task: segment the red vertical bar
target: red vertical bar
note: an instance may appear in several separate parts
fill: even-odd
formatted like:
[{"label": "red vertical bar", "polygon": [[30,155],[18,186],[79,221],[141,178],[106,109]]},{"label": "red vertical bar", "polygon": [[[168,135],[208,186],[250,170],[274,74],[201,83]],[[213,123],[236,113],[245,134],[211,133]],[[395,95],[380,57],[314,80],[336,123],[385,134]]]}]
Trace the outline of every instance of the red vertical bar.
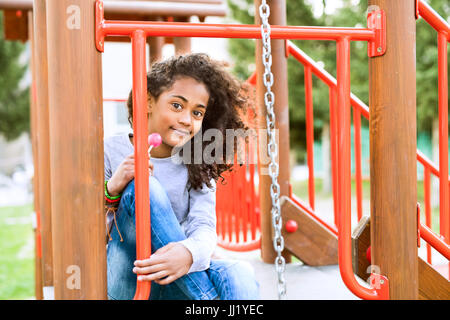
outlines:
[{"label": "red vertical bar", "polygon": [[338,226],[339,234],[339,262],[344,278],[348,276],[346,270],[352,270],[351,262],[349,260],[351,249],[350,237],[351,229],[350,213],[351,207],[351,172],[350,127],[350,86],[349,41],[346,39],[337,42],[337,78],[338,102],[339,112],[337,112],[338,124],[338,147],[340,159],[338,162],[338,183],[340,187],[338,196],[339,200],[339,222]]},{"label": "red vertical bar", "polygon": [[[229,242],[232,242],[233,226],[233,222],[235,214],[235,203],[234,201],[230,201],[230,208],[228,216],[228,232]],[[234,184],[235,176],[234,171],[230,173],[230,183],[231,181],[229,192],[230,199],[233,199],[235,193],[235,189]],[[235,166],[234,164],[234,168],[235,170]]]},{"label": "red vertical bar", "polygon": [[361,157],[361,113],[359,108],[353,108],[354,139],[355,161],[355,175],[356,191],[357,207],[357,211],[358,221],[362,218],[362,180]]},{"label": "red vertical bar", "polygon": [[229,188],[230,180],[229,173],[225,173],[224,175],[226,184],[223,187],[223,196],[224,202],[222,216],[222,239],[225,240],[227,233],[227,223],[229,215],[229,201],[226,201],[226,199],[229,199]]},{"label": "red vertical bar", "polygon": [[332,180],[332,187],[334,211],[334,221],[336,228],[338,225],[338,214],[339,216],[338,205],[339,200],[338,193],[338,186],[337,182],[338,176],[338,168],[337,161],[338,163],[337,152],[337,129],[336,106],[336,90],[333,86],[329,88],[330,112],[330,140],[331,158]]},{"label": "red vertical bar", "polygon": [[255,156],[254,152],[255,152],[253,143],[255,139],[251,138],[253,139],[250,139],[249,148],[249,155],[250,159],[249,166],[249,190],[250,203],[249,210],[249,218],[251,235],[251,239],[254,240],[256,235],[255,220],[255,187],[254,180]]},{"label": "red vertical bar", "polygon": [[[146,52],[146,40],[145,33],[141,30],[137,30],[133,33],[132,40],[132,44],[133,84],[133,127],[135,138],[135,194],[136,216],[136,256],[138,260],[146,259],[150,257],[151,253],[150,218],[149,179],[148,162],[149,160],[147,151],[148,147],[147,136],[148,136],[146,111],[147,101]],[[149,281],[138,281],[134,300],[148,300],[151,287]]]},{"label": "red vertical bar", "polygon": [[242,208],[242,226],[243,238],[244,244],[247,240],[248,224],[248,219],[249,197],[249,183],[247,179],[248,161],[246,161],[241,169],[243,170],[242,181],[242,204],[241,202]]},{"label": "red vertical bar", "polygon": [[448,88],[447,43],[446,33],[440,32],[438,35],[438,48],[439,100],[439,161],[440,183],[440,234],[445,237],[446,243],[450,243],[450,234],[449,230],[450,226],[449,217],[449,195],[448,172]]},{"label": "red vertical bar", "polygon": [[[430,171],[429,167],[425,166],[424,169],[424,199],[425,211],[426,225],[431,228],[431,211],[430,190]],[[432,263],[431,254],[431,246],[427,243],[426,248],[427,246],[427,260],[430,265]]]},{"label": "red vertical bar", "polygon": [[242,208],[243,204],[242,199],[243,192],[242,185],[243,181],[242,180],[242,170],[243,168],[237,165],[237,172],[235,173],[236,177],[236,182],[235,189],[236,187],[236,192],[235,196],[237,200],[236,207],[236,216],[235,227],[236,239],[236,243],[240,243],[241,241],[241,233],[242,212]]},{"label": "red vertical bar", "polygon": [[315,196],[314,173],[314,158],[313,154],[314,140],[313,108],[312,83],[312,75],[310,66],[305,66],[304,70],[305,92],[306,123],[307,152],[307,162],[309,173],[308,188],[309,200],[311,208],[314,210],[315,206]]},{"label": "red vertical bar", "polygon": [[[444,238],[448,245],[450,242],[450,236],[449,195],[448,168],[448,70],[447,41],[446,34],[442,32],[438,32],[438,62],[439,94],[439,129],[440,133],[439,148],[440,184],[440,233]],[[450,262],[448,265],[449,280],[450,278]]]},{"label": "red vertical bar", "polygon": [[255,204],[256,200],[256,195],[254,179],[255,169],[255,164],[251,164],[250,167],[250,174],[251,192],[251,196],[250,214],[251,234],[251,238],[253,241],[256,237],[256,229],[257,227],[256,222],[257,224],[256,217],[256,208]]},{"label": "red vertical bar", "polygon": [[363,299],[380,299],[378,294],[373,288],[369,289],[360,285],[356,280],[353,272],[352,259],[351,230],[351,155],[350,102],[350,41],[347,37],[337,41],[337,78],[338,100],[339,112],[337,113],[338,119],[338,147],[340,159],[338,162],[338,183],[341,188],[339,190],[339,212],[338,237],[339,265],[340,273],[344,283],[354,294]]}]

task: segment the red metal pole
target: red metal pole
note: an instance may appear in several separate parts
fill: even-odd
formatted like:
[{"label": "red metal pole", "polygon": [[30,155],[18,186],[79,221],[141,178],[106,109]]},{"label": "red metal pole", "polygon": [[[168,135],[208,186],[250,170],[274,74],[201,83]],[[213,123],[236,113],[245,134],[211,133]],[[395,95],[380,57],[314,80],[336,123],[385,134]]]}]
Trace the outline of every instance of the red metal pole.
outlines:
[{"label": "red metal pole", "polygon": [[439,88],[439,159],[440,183],[439,187],[440,193],[440,234],[444,236],[447,243],[450,243],[450,238],[449,229],[450,225],[449,218],[449,195],[448,172],[448,76],[447,53],[447,36],[442,32],[438,32],[438,66]]},{"label": "red metal pole", "polygon": [[449,42],[450,40],[450,28],[448,23],[439,14],[435,12],[433,8],[424,1],[420,0],[418,0],[419,2],[419,12],[420,16],[430,24],[438,33],[443,32],[445,33],[448,40]]},{"label": "red metal pole", "polygon": [[[428,167],[424,167],[424,197],[425,211],[425,215],[426,223],[427,227],[431,228],[431,211],[430,190],[430,170]],[[427,260],[430,265],[432,263],[431,252],[431,248],[430,244],[427,243]]]},{"label": "red metal pole", "polygon": [[421,237],[446,258],[450,261],[450,246],[444,242],[444,241],[429,228],[427,227],[422,224],[419,225]]},{"label": "red metal pole", "polygon": [[[104,33],[109,35],[128,36],[135,30],[140,29],[144,31],[147,36],[186,37],[228,38],[255,39],[261,39],[261,34],[260,27],[256,25],[235,25],[217,24],[164,22],[155,22],[115,21],[109,20],[104,23],[103,27]],[[332,41],[345,37],[357,41],[370,41],[375,38],[373,30],[362,28],[340,28],[318,27],[288,26],[283,26],[273,25],[271,28],[271,39],[312,40],[328,40]]]},{"label": "red metal pole", "polygon": [[337,166],[338,157],[337,156],[337,132],[336,109],[336,89],[330,85],[329,90],[329,101],[330,117],[330,142],[331,156],[332,178],[332,188],[334,211],[334,221],[336,228],[338,225],[338,215],[339,213],[338,208],[339,204],[338,203],[339,199],[338,195]]},{"label": "red metal pole", "polygon": [[352,260],[351,227],[351,155],[350,136],[351,136],[350,123],[350,41],[347,37],[337,42],[337,72],[338,94],[338,104],[339,108],[338,117],[338,148],[341,156],[338,165],[338,179],[341,190],[339,197],[339,210],[340,214],[338,228],[338,233],[339,267],[341,276],[345,284],[354,294],[363,299],[381,299],[380,294],[374,289],[361,286],[357,281],[353,273]]},{"label": "red metal pole", "polygon": [[[147,151],[148,147],[147,137],[148,135],[146,111],[147,113],[147,89],[146,66],[146,37],[144,31],[138,30],[132,35],[133,95],[133,129],[135,136],[135,196],[136,236],[136,254],[137,260],[148,259],[151,254],[151,238],[149,186],[149,178],[148,163],[149,159]],[[148,281],[138,281],[134,300],[148,300],[152,283]]]},{"label": "red metal pole", "polygon": [[355,176],[356,192],[357,208],[357,212],[358,222],[362,217],[362,196],[363,198],[362,189],[362,179],[361,156],[361,114],[359,108],[353,108],[353,113],[354,135],[354,141],[355,163]]},{"label": "red metal pole", "polygon": [[314,142],[314,134],[313,111],[312,81],[312,75],[310,66],[305,66],[304,70],[305,92],[306,125],[307,151],[307,162],[309,175],[308,178],[308,190],[310,206],[314,211],[315,205],[315,194],[314,171],[314,158],[313,154]]},{"label": "red metal pole", "polygon": [[290,198],[293,202],[299,206],[309,214],[318,222],[321,224],[331,232],[337,236],[338,235],[338,231],[334,228],[318,217],[311,209],[308,204],[305,203],[294,194],[292,194]]}]

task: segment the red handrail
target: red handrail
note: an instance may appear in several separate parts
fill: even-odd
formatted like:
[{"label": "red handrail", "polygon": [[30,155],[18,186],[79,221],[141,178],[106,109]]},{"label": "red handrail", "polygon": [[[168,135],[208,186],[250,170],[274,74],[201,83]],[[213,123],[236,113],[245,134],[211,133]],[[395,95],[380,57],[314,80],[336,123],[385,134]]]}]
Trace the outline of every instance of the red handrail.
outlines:
[{"label": "red handrail", "polygon": [[444,19],[429,5],[423,0],[419,0],[418,7],[419,5],[419,15],[439,33],[443,33],[446,35],[447,41],[450,41],[450,26],[445,19]]},{"label": "red handrail", "polygon": [[[439,172],[437,175],[439,178],[439,207],[440,233],[443,238],[442,240],[446,245],[450,244],[450,196],[449,198],[450,189],[448,176],[449,172],[448,163],[448,78],[448,57],[447,44],[450,40],[450,25],[424,1],[419,1],[418,5],[419,15],[432,27],[437,31],[438,49],[438,97],[439,119]],[[427,224],[431,226],[430,207],[430,204],[425,203]],[[431,253],[428,245],[427,250],[428,261],[431,263]],[[428,185],[424,185],[424,188],[429,188],[429,179],[427,180]],[[450,277],[450,263],[449,265],[449,279]]]},{"label": "red handrail", "polygon": [[[136,254],[137,260],[149,258],[151,254],[151,236],[149,186],[149,175],[148,166],[149,156],[147,152],[148,148],[146,114],[147,98],[146,51],[146,38],[144,33],[140,30],[136,30],[132,36],[133,66],[133,127],[134,131],[135,176],[135,204],[136,208],[135,212],[136,226]],[[151,281],[137,281],[136,292],[134,298],[136,300],[148,300],[150,293],[151,285]]]},{"label": "red handrail", "polygon": [[444,242],[442,238],[437,235],[428,227],[427,226],[420,223],[419,227],[420,229],[420,234],[423,239],[429,244],[446,258],[450,261],[450,246]]},{"label": "red handrail", "polygon": [[[425,167],[425,174],[433,174],[440,178],[441,192],[440,191],[441,213],[441,233],[445,238],[427,238],[440,243],[436,249],[445,256],[443,252],[439,251],[446,247],[445,239],[450,237],[448,212],[449,211],[448,198],[449,191],[448,160],[448,153],[447,149],[448,143],[447,115],[448,104],[447,50],[447,46],[449,31],[449,24],[443,19],[430,7],[422,1],[419,2],[419,12],[424,19],[433,26],[433,28],[439,32],[438,37],[439,49],[439,80],[440,130],[440,148],[441,166],[439,169],[421,152],[417,149],[417,160]],[[305,74],[309,74],[310,70],[320,79],[330,87],[330,123],[331,137],[335,136],[333,126],[335,122],[333,112],[334,97],[337,84],[336,79],[323,69],[314,61],[289,41],[287,43],[287,51],[305,66]],[[359,113],[369,120],[369,111],[367,106],[355,96],[351,94],[351,105],[354,109],[355,141],[356,173],[357,200],[358,202],[358,218],[361,218],[362,208],[362,193],[360,159],[360,144],[356,141],[360,140],[360,128]],[[429,206],[429,196],[427,196],[426,206],[427,224],[431,224],[430,213],[427,209]],[[332,162],[335,166],[337,160],[333,152],[333,145],[334,141],[331,141]],[[333,187],[333,199],[337,198],[339,202],[342,197],[336,194]],[[424,184],[424,188],[429,188],[429,178]],[[306,86],[307,95],[311,96],[310,89]],[[338,222],[336,215],[340,212],[335,210],[335,218]],[[337,185],[336,184],[333,177],[333,186]],[[442,170],[443,174],[439,174]]]},{"label": "red handrail", "polygon": [[[292,42],[288,41],[287,46],[288,52],[295,58],[304,65],[309,67],[315,75],[330,87],[330,91],[335,90],[337,83],[336,79],[332,76],[326,71],[322,68],[304,52],[293,44]],[[440,176],[440,172],[438,168],[434,165],[432,161],[425,156],[420,150],[417,150],[417,159],[429,172],[438,177]],[[369,121],[369,110],[367,105],[366,105],[358,98],[353,94],[351,94],[351,106],[356,110],[363,116]],[[432,238],[436,241],[442,241],[441,239],[437,238]],[[447,176],[447,182],[450,178],[450,176]],[[441,245],[437,248],[442,248],[442,242]],[[444,255],[445,254],[436,249],[437,250]],[[427,240],[424,238],[425,242]]]},{"label": "red handrail", "polygon": [[307,150],[308,181],[308,190],[309,202],[313,211],[315,208],[315,194],[314,171],[314,157],[313,153],[314,143],[314,134],[313,111],[313,104],[312,81],[312,76],[311,67],[305,65],[304,72],[305,92],[306,126]]}]

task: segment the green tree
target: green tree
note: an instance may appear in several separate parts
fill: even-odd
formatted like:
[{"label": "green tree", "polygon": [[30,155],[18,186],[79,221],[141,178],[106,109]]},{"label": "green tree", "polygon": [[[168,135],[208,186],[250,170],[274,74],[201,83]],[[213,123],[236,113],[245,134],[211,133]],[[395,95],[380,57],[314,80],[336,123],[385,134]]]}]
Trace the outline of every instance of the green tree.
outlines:
[{"label": "green tree", "polygon": [[[419,132],[424,131],[430,132],[433,120],[438,117],[437,107],[438,103],[437,74],[437,39],[436,32],[421,18],[417,24],[417,124]],[[286,1],[287,9],[287,25],[312,25],[346,27],[366,27],[367,23],[366,18],[367,0],[343,0],[340,8],[328,14],[326,10],[318,17],[314,17],[311,7],[305,1]],[[297,160],[303,160],[305,155],[305,112],[303,67],[292,59],[288,59],[289,95],[289,110],[291,134],[291,146],[300,152]],[[361,100],[368,104],[369,91],[368,80],[368,67],[367,44],[363,42],[351,42],[351,89]],[[295,41],[293,42],[315,60],[323,63],[326,70],[332,75],[336,75],[336,47],[334,42],[326,41]],[[254,42],[246,40],[230,40],[230,52],[235,61],[235,72],[242,78],[248,77],[255,69],[254,60]],[[324,123],[329,121],[329,115],[328,88],[315,78],[313,83],[315,136],[317,140]],[[232,13],[232,17],[242,23],[254,24],[253,0],[228,0]],[[450,14],[450,6],[447,0],[428,0],[429,4],[447,21]],[[322,0],[324,10],[333,0]],[[363,126],[368,126],[368,122],[362,121]]]},{"label": "green tree", "polygon": [[[290,134],[290,139],[291,149],[300,150],[298,154],[300,160],[304,160],[304,151],[306,147],[305,121],[304,72],[303,68],[299,62],[289,59],[288,64],[289,100]],[[236,75],[242,79],[248,78],[256,68],[254,55],[255,49],[255,41],[244,39],[230,39],[229,44],[230,53],[234,61],[234,71]],[[319,23],[312,13],[312,9],[310,5],[301,1],[287,1],[287,23],[290,25],[319,25]],[[228,0],[228,4],[232,14],[232,18],[240,23],[247,24],[254,24],[255,9],[253,0]],[[314,90],[314,103],[315,125],[320,129],[320,121],[327,113],[324,107],[328,108],[328,104],[320,103],[320,100],[328,100],[328,92],[325,95]],[[311,52],[313,48],[316,48],[324,45],[324,43],[313,43],[310,41],[295,41],[294,43],[307,52]],[[316,80],[313,87],[317,87]]]},{"label": "green tree", "polygon": [[29,87],[25,88],[20,88],[20,83],[28,67],[27,64],[22,64],[19,58],[27,46],[17,41],[8,41],[4,39],[3,22],[3,14],[0,10],[0,134],[3,134],[7,140],[12,140],[16,138],[24,131],[29,131]]}]

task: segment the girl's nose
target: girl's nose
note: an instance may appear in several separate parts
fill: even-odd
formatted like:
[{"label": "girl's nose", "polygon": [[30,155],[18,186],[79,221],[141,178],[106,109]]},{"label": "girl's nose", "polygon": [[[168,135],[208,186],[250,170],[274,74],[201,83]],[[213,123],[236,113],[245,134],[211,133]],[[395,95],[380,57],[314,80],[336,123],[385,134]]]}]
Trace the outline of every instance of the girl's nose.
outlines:
[{"label": "girl's nose", "polygon": [[184,125],[186,126],[190,126],[191,124],[192,118],[190,113],[189,110],[185,110],[187,111],[183,112],[178,120],[179,123]]}]

